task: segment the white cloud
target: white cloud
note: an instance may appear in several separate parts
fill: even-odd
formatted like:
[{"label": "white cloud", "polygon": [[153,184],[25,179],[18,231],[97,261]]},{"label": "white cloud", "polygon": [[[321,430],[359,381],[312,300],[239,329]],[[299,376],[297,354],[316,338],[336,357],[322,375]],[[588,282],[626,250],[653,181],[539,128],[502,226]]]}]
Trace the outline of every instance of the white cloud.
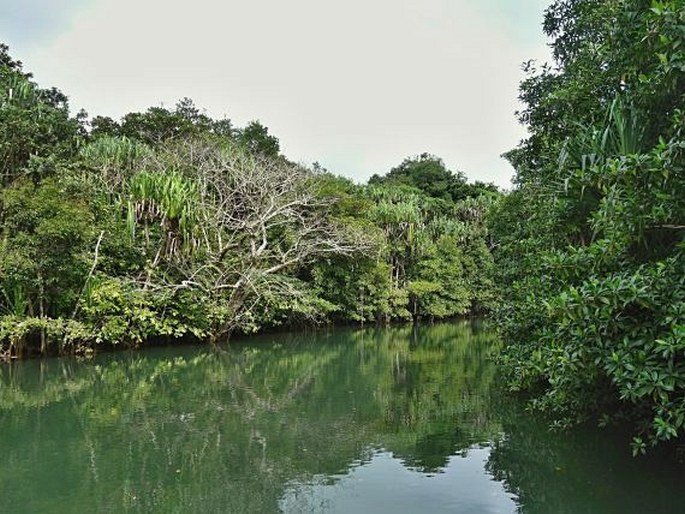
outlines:
[{"label": "white cloud", "polygon": [[[84,107],[92,114],[120,115],[164,102],[170,104],[187,95],[214,116],[227,115],[239,125],[259,117],[281,141],[283,150],[292,160],[318,161],[333,171],[361,180],[376,172],[384,172],[409,155],[429,151],[443,157],[451,168],[464,170],[469,177],[506,185],[512,170],[498,155],[514,146],[524,134],[514,119],[517,87],[521,78],[520,65],[525,59],[545,55],[542,37],[520,39],[522,14],[513,31],[508,20],[489,0],[482,5],[466,0],[289,0],[216,1],[122,0],[93,0],[93,4],[76,13],[70,29],[40,48],[34,48],[21,56],[43,85],[55,85],[71,96],[74,108]],[[526,0],[528,22],[537,33],[542,10],[530,6],[542,0]]]}]

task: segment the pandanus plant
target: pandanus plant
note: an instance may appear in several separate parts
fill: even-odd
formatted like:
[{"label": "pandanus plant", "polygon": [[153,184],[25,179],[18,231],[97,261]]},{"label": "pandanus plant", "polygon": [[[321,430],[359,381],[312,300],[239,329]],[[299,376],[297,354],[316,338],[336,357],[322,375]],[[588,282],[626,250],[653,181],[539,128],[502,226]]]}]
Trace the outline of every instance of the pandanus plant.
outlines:
[{"label": "pandanus plant", "polygon": [[4,108],[13,105],[26,106],[26,104],[39,104],[39,93],[30,81],[23,77],[14,77],[9,80],[8,86],[4,92],[0,100],[0,108]]},{"label": "pandanus plant", "polygon": [[0,83],[0,118],[2,122],[0,129],[0,173],[5,183],[9,182],[25,164],[30,156],[35,150],[34,142],[21,136],[21,130],[17,131],[16,125],[19,121],[29,126],[38,125],[43,114],[44,104],[41,100],[41,91],[25,77],[21,76],[12,77],[4,84]]},{"label": "pandanus plant", "polygon": [[20,317],[25,315],[29,309],[29,299],[24,287],[20,284],[12,284],[5,280],[4,282],[0,287],[0,314],[5,314]]},{"label": "pandanus plant", "polygon": [[444,235],[451,236],[461,240],[466,237],[468,231],[468,227],[463,221],[445,216],[439,216],[427,222],[426,231],[434,241]]},{"label": "pandanus plant", "polygon": [[137,165],[145,158],[150,156],[152,152],[148,146],[138,141],[125,137],[101,136],[81,149],[80,156],[86,165],[96,168],[98,172],[96,176],[105,182],[109,191],[116,191],[122,186],[123,182],[133,174]]},{"label": "pandanus plant", "polygon": [[195,236],[198,219],[199,194],[196,184],[190,179],[176,172],[156,173],[142,171],[131,180],[129,196],[127,203],[127,216],[130,233],[134,236],[138,226],[143,225],[147,241],[149,241],[149,226],[158,222],[162,230],[163,242],[158,252],[158,256],[177,256],[182,250],[191,251],[197,247],[197,240]]},{"label": "pandanus plant", "polygon": [[568,140],[560,153],[559,162],[560,168],[569,165],[583,173],[590,171],[594,168],[603,164],[608,159],[640,153],[644,146],[645,122],[640,117],[635,108],[625,105],[621,97],[617,95],[607,109],[606,118],[603,128],[589,128],[579,125],[576,136]]},{"label": "pandanus plant", "polygon": [[398,288],[403,285],[408,261],[416,251],[415,239],[422,229],[423,217],[420,206],[410,199],[407,201],[394,203],[386,200],[381,201],[371,209],[370,216],[385,233],[389,244],[389,253],[388,257],[391,268],[391,278]]}]

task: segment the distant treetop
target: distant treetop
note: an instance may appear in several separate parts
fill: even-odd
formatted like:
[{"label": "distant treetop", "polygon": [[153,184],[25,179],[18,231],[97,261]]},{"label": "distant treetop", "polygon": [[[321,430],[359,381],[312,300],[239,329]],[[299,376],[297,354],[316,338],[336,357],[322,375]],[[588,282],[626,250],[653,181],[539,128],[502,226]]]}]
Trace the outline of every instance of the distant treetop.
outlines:
[{"label": "distant treetop", "polygon": [[429,153],[423,153],[418,156],[406,158],[401,164],[391,169],[387,174],[382,176],[374,175],[369,179],[369,184],[374,185],[389,184],[406,185],[414,187],[428,196],[451,202],[456,202],[465,198],[497,193],[498,189],[494,184],[490,183],[477,182],[469,184],[465,175],[461,171],[453,172],[446,167],[442,159]]}]

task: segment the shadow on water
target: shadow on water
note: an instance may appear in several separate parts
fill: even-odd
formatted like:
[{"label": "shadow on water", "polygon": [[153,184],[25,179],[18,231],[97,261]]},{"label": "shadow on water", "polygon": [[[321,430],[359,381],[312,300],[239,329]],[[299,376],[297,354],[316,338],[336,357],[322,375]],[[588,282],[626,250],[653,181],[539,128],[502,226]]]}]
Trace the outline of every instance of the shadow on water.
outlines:
[{"label": "shadow on water", "polygon": [[504,436],[494,443],[485,469],[497,480],[503,482],[507,490],[516,497],[520,512],[531,514],[555,513],[562,514],[601,514],[650,513],[659,514],[685,512],[685,465],[676,461],[672,447],[654,451],[645,457],[633,458],[629,447],[630,433],[617,430],[603,430],[590,426],[562,432],[551,432],[544,420],[532,416],[518,405],[506,405],[503,398],[498,398],[497,406]]},{"label": "shadow on water", "polygon": [[616,443],[605,434],[552,435],[517,406],[491,393],[497,379],[491,357],[498,345],[494,335],[468,322],[427,326],[361,330],[339,329],[309,334],[282,334],[257,337],[216,351],[205,347],[163,348],[132,354],[107,355],[86,363],[69,360],[21,362],[0,369],[0,512],[245,512],[362,510],[412,512],[419,501],[423,511],[558,513],[671,512],[685,500],[682,473],[661,463],[630,459],[624,442]]}]

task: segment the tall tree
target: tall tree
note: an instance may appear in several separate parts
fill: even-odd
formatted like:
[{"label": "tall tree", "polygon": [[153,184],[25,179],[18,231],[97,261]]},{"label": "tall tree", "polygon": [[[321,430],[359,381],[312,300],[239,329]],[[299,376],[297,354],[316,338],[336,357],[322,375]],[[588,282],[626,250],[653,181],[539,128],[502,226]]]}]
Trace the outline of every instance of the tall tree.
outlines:
[{"label": "tall tree", "polygon": [[30,175],[37,178],[54,173],[56,162],[74,156],[80,134],[80,125],[78,120],[70,117],[67,97],[55,88],[45,89],[39,88],[33,80],[31,74],[23,71],[22,63],[13,59],[9,54],[7,45],[0,43],[0,179],[4,185],[21,175]]},{"label": "tall tree", "polygon": [[280,144],[278,138],[268,133],[268,128],[258,121],[251,121],[248,125],[239,131],[237,137],[238,142],[251,152],[269,158],[275,158],[279,156],[280,148]]},{"label": "tall tree", "polygon": [[132,231],[138,231],[150,263],[135,279],[141,288],[180,292],[185,291],[211,299],[222,313],[215,318],[212,334],[218,336],[236,329],[254,330],[270,316],[259,309],[272,308],[277,311],[284,304],[305,303],[306,285],[297,279],[295,271],[321,257],[345,255],[363,251],[369,246],[364,235],[336,223],[328,216],[329,201],[316,194],[316,186],[307,170],[276,160],[249,153],[234,144],[208,139],[192,139],[163,145],[153,153],[142,156],[135,168],[143,170],[122,181],[119,170],[106,166],[100,171],[110,174],[110,189],[123,188]]},{"label": "tall tree", "polygon": [[530,76],[521,84],[521,98],[526,106],[520,115],[531,136],[507,155],[517,170],[517,188],[498,208],[492,224],[499,245],[496,251],[506,304],[499,315],[509,344],[504,357],[512,386],[537,392],[535,404],[553,413],[560,424],[590,419],[631,419],[636,425],[635,451],[682,434],[685,427],[685,363],[681,357],[685,342],[682,330],[685,320],[684,244],[685,230],[685,114],[685,4],[684,0],[607,2],[596,0],[558,0],[546,10],[544,30],[553,40],[554,66],[527,66]]}]

